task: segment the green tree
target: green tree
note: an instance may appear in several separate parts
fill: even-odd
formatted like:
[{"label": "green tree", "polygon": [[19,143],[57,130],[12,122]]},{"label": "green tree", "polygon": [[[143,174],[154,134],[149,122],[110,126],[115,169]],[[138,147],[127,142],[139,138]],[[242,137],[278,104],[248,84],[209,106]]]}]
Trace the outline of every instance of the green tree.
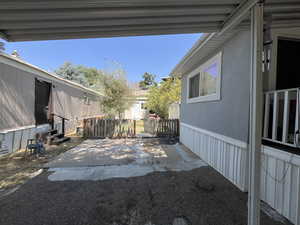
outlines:
[{"label": "green tree", "polygon": [[103,88],[105,96],[102,101],[102,105],[104,109],[104,112],[110,117],[114,117],[119,116],[117,117],[122,118],[122,116],[126,109],[130,108],[130,107],[132,103],[128,100],[133,98],[133,94],[132,90],[128,84],[128,81],[126,80],[125,71],[121,69],[120,71],[119,69],[111,72],[104,72],[104,75],[102,81]]},{"label": "green tree", "polygon": [[158,114],[161,118],[167,118],[168,116],[168,111],[170,104],[181,101],[180,100],[181,90],[181,83],[180,79],[176,78],[170,78],[166,80],[161,82],[160,84],[156,86],[152,86],[149,91],[148,98],[146,105],[147,109],[153,111]]},{"label": "green tree", "polygon": [[92,68],[81,66],[78,68],[83,72],[87,83],[90,88],[98,88],[97,86],[102,79],[104,75],[103,71],[95,68]]},{"label": "green tree", "polygon": [[151,87],[151,86],[155,86],[156,85],[155,78],[156,76],[152,74],[145,72],[142,77],[143,77],[143,80],[139,82],[139,87],[143,89],[147,89]]},{"label": "green tree", "polygon": [[117,117],[121,118],[126,109],[130,107],[132,103],[128,100],[133,98],[132,91],[128,84],[126,77],[126,73],[120,66],[120,65],[114,62],[112,65],[112,69],[106,71],[93,68],[87,67],[80,65],[75,65],[69,62],[66,62],[54,72],[64,78],[78,83],[93,89],[101,93],[104,93],[105,97],[101,101],[104,112],[110,117]]},{"label": "green tree", "polygon": [[66,62],[56,70],[55,69],[55,73],[65,79],[76,82],[82,85],[87,86],[88,86],[88,83],[84,73],[81,66],[76,66],[69,62]]}]

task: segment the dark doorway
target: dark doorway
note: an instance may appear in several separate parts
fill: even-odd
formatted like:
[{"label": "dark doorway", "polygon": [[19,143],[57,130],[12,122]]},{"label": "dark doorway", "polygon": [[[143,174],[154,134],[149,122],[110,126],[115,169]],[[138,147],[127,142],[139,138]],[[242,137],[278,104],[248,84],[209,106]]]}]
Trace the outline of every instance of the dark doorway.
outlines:
[{"label": "dark doorway", "polygon": [[51,84],[47,82],[36,79],[35,80],[35,113],[36,125],[46,124],[49,123],[48,116],[49,104],[51,89]]},{"label": "dark doorway", "polygon": [[299,68],[300,44],[300,40],[294,39],[279,39],[278,41],[277,60],[277,71],[276,86],[277,90],[284,89],[295,88],[300,87],[300,73]]}]

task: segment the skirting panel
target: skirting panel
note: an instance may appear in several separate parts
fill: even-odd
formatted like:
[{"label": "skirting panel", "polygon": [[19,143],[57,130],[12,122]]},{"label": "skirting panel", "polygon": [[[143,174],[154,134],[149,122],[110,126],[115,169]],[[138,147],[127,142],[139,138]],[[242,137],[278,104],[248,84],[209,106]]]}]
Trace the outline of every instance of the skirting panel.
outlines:
[{"label": "skirting panel", "polygon": [[50,126],[48,125],[42,125],[37,127],[33,126],[30,126],[12,130],[6,131],[2,133],[1,134],[1,135],[3,139],[1,142],[0,154],[4,154],[11,153],[17,151],[21,149],[25,149],[27,144],[27,140],[30,139],[34,138],[36,133],[41,132],[45,132],[49,130]]},{"label": "skirting panel", "polygon": [[[261,199],[267,203],[276,210],[296,225],[300,225],[300,156],[293,154],[267,146],[262,146],[261,179]],[[248,175],[248,158],[247,145],[237,140],[191,126],[187,124],[181,123],[180,130],[180,141],[196,154],[233,183],[243,191],[247,191]]]},{"label": "skirting panel", "polygon": [[267,146],[263,146],[262,153],[261,187],[261,199],[266,202],[275,209],[281,214],[287,218],[296,225],[300,225],[300,156],[296,155],[273,148]]},{"label": "skirting panel", "polygon": [[[46,132],[50,129],[50,125],[49,124],[45,124],[45,125],[36,126],[32,125],[33,126],[22,127],[11,130],[0,132],[0,154],[4,154],[11,153],[17,151],[21,149],[25,149],[27,144],[27,140],[30,139],[35,138],[35,134],[38,133],[42,132]],[[71,133],[76,132],[76,128],[80,126],[82,122],[82,118],[81,120],[70,120],[66,121],[65,126],[65,130],[66,134],[70,134]],[[59,131],[57,132],[62,132],[62,126],[61,122],[57,122],[56,124],[55,122],[55,128]]]},{"label": "skirting panel", "polygon": [[189,125],[181,122],[180,131],[180,141],[192,151],[200,157],[225,177],[238,187],[241,191],[247,191],[248,175],[248,159],[247,144],[240,141],[204,130]]}]

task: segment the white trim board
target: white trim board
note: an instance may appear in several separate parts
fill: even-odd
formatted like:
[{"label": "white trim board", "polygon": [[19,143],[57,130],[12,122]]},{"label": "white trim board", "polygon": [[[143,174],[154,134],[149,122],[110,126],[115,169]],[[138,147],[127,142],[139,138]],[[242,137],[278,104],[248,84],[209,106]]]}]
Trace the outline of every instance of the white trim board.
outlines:
[{"label": "white trim board", "polygon": [[21,130],[34,128],[37,126],[33,125],[29,125],[27,126],[23,126],[21,127],[8,129],[0,130],[0,134],[5,134],[11,132],[13,132]]},{"label": "white trim board", "polygon": [[205,134],[210,136],[214,137],[223,141],[231,144],[237,146],[246,150],[248,146],[248,144],[247,143],[230,137],[226,136],[210,131],[193,126],[182,122],[181,121],[180,125],[186,127],[187,127],[194,130]]},{"label": "white trim board", "polygon": [[46,128],[50,126],[50,124],[42,124],[40,125],[32,125],[24,126],[16,128],[6,129],[0,131],[0,134],[6,134],[12,132],[16,132],[28,129],[33,129],[31,128],[40,129]]}]

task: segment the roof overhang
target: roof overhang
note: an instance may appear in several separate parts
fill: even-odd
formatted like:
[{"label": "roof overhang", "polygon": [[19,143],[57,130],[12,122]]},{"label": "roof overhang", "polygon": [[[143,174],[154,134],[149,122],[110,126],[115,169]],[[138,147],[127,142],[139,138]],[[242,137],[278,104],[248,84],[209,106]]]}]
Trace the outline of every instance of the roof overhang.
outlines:
[{"label": "roof overhang", "polygon": [[[256,0],[169,0],[53,0],[13,0],[2,0],[0,3],[0,36],[9,41],[23,41],[84,38],[127,36],[168,34],[189,33],[208,33],[224,31],[243,20],[247,22],[247,16],[239,18],[243,10],[247,10]],[[266,16],[271,17],[273,22],[277,24],[283,23],[286,27],[292,24],[299,24],[300,18],[300,4],[299,0],[265,0],[265,12]]]}]

